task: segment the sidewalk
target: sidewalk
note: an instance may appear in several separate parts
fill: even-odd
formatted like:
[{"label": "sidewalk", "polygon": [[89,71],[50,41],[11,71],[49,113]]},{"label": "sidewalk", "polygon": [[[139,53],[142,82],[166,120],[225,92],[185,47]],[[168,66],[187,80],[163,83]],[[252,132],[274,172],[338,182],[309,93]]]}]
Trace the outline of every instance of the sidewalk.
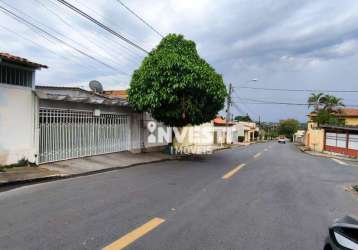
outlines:
[{"label": "sidewalk", "polygon": [[155,152],[134,154],[129,152],[120,152],[116,153],[108,154],[63,161],[41,165],[38,167],[17,167],[6,169],[2,172],[0,172],[0,185],[14,184],[37,181],[54,179],[74,177],[83,175],[109,171],[116,169],[125,168],[137,165],[152,163],[161,161],[178,159],[178,156],[173,156],[159,152]]},{"label": "sidewalk", "polygon": [[356,158],[351,158],[341,155],[336,154],[329,152],[315,152],[307,149],[305,146],[299,145],[296,144],[297,148],[304,153],[314,156],[329,158],[331,158],[348,161],[354,162],[358,162],[358,159]]}]

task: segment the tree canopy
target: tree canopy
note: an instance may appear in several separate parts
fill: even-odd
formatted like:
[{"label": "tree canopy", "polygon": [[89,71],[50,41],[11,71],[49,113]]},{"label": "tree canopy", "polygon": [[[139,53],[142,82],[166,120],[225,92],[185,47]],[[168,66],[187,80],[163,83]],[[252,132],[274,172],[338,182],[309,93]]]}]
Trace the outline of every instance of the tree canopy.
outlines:
[{"label": "tree canopy", "polygon": [[344,125],[344,120],[340,119],[336,116],[336,114],[339,110],[339,108],[344,107],[343,99],[332,95],[327,94],[319,93],[318,94],[312,93],[307,102],[309,107],[314,107],[314,110],[316,114],[314,121],[322,125],[322,124],[339,125]]},{"label": "tree canopy", "polygon": [[251,117],[247,114],[243,116],[235,116],[235,120],[237,121],[252,122],[252,121]]},{"label": "tree canopy", "polygon": [[192,41],[184,39],[183,35],[170,34],[163,38],[159,44],[143,61],[139,69],[135,70],[130,83],[129,96],[129,102],[135,110],[149,112],[156,120],[160,121],[169,126],[181,127],[188,124],[197,125],[212,120],[223,107],[227,93],[226,88],[221,75],[215,72],[214,68],[212,67],[199,56],[196,48],[196,44]]},{"label": "tree canopy", "polygon": [[281,135],[285,135],[288,138],[292,138],[294,133],[296,133],[299,128],[300,124],[297,120],[293,119],[289,119],[285,120],[281,120],[279,123],[279,132]]}]

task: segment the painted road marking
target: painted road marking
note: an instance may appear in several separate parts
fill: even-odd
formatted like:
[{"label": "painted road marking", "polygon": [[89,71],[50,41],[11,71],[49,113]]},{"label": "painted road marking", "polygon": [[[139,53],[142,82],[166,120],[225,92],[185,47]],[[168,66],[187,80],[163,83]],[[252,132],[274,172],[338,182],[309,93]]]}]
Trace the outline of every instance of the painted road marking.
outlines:
[{"label": "painted road marking", "polygon": [[254,158],[259,158],[257,157],[261,156],[262,153],[258,153],[254,155]]},{"label": "painted road marking", "polygon": [[231,177],[237,172],[245,166],[246,166],[246,164],[242,164],[238,166],[233,169],[227,173],[223,176],[222,175],[222,179],[229,179]]},{"label": "painted road marking", "polygon": [[347,166],[350,165],[340,160],[332,158],[332,160],[341,165]]},{"label": "painted road marking", "polygon": [[125,235],[116,241],[115,241],[109,245],[103,248],[103,250],[120,250],[126,247],[146,234],[157,227],[164,222],[165,222],[165,220],[160,218],[154,218],[131,232]]}]

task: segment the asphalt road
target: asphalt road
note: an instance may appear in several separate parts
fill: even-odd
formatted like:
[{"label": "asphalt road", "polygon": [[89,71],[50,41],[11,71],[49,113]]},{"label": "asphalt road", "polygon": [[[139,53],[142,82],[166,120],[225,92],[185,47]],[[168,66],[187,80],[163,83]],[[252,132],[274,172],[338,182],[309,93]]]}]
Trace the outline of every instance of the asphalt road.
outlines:
[{"label": "asphalt road", "polygon": [[[88,176],[27,186],[0,193],[0,249],[100,249],[120,239],[119,244],[129,244],[127,249],[258,249],[287,250],[294,249],[305,250],[322,249],[328,227],[335,218],[348,214],[358,215],[358,196],[344,190],[350,183],[358,183],[358,167],[340,164],[330,159],[313,157],[300,152],[291,144],[266,143],[222,151],[206,158],[165,162],[141,166]],[[160,218],[162,223],[151,229],[148,223],[154,218]]]}]

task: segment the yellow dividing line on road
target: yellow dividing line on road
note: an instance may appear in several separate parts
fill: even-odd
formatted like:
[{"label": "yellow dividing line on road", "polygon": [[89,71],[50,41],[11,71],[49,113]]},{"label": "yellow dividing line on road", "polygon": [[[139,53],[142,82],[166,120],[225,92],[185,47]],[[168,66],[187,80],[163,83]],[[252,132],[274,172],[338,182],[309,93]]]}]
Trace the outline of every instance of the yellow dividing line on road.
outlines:
[{"label": "yellow dividing line on road", "polygon": [[254,158],[256,158],[260,157],[262,153],[258,153],[254,155]]},{"label": "yellow dividing line on road", "polygon": [[103,250],[119,250],[123,249],[132,243],[151,231],[157,227],[164,222],[165,222],[165,220],[160,218],[154,218],[131,232],[125,235],[116,241],[115,241],[109,245],[103,248]]},{"label": "yellow dividing line on road", "polygon": [[237,172],[245,166],[247,164],[242,164],[238,166],[233,169],[227,173],[223,176],[222,175],[222,179],[229,179],[231,177]]}]

